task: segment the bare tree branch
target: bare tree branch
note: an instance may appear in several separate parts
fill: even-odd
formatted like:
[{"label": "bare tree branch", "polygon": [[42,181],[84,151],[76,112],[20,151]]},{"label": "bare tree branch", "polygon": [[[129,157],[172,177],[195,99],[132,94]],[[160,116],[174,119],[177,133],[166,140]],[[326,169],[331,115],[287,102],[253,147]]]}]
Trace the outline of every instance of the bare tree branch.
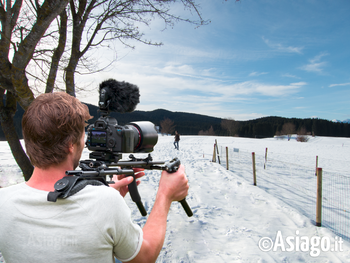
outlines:
[{"label": "bare tree branch", "polygon": [[[203,19],[200,13],[198,4],[193,0],[26,0],[0,1],[0,94],[9,93],[8,105],[16,105],[17,101],[25,110],[34,99],[34,93],[51,92],[55,89],[60,89],[58,83],[64,82],[66,86],[66,92],[74,96],[82,87],[77,86],[74,78],[75,74],[86,74],[103,70],[113,63],[113,61],[99,67],[92,60],[88,53],[97,49],[105,48],[105,43],[117,40],[125,46],[134,48],[134,41],[150,45],[159,46],[161,42],[147,39],[141,29],[140,25],[150,26],[151,22],[157,19],[164,23],[164,29],[171,27],[178,22],[185,22],[197,26],[206,25],[209,21]],[[1,125],[14,125],[9,121],[13,113],[14,107],[7,108],[0,103]],[[172,6],[177,4],[182,4],[187,12],[186,15],[176,13]],[[10,136],[12,148],[16,152],[20,143]],[[9,126],[5,130],[11,131]],[[21,166],[22,170],[29,171]],[[56,19],[60,14],[60,20]]]}]

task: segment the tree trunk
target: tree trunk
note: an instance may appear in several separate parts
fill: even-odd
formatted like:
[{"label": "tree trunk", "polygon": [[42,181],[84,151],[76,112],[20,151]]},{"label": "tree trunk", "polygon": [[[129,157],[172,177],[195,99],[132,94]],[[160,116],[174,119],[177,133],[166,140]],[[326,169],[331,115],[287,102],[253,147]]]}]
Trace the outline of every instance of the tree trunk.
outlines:
[{"label": "tree trunk", "polygon": [[53,54],[51,64],[50,71],[47,80],[46,88],[45,93],[50,93],[52,92],[54,88],[54,84],[56,80],[57,73],[60,60],[64,51],[66,45],[67,31],[67,23],[68,17],[65,9],[60,15],[60,19],[59,38],[58,45]]},{"label": "tree trunk", "polygon": [[0,110],[0,114],[1,126],[5,135],[7,141],[11,149],[14,158],[21,169],[23,173],[24,178],[27,182],[31,176],[33,171],[33,167],[26,154],[19,140],[19,138],[16,132],[13,120],[16,110],[16,106],[17,102],[14,96],[8,92],[6,96],[6,107],[3,103],[3,91],[1,94]]},{"label": "tree trunk", "polygon": [[66,93],[68,93],[70,95],[75,97],[75,87],[74,82],[75,84],[74,75],[76,67],[77,66],[68,66],[66,69],[66,80],[65,78],[66,86]]},{"label": "tree trunk", "polygon": [[[13,155],[16,161],[23,173],[25,180],[28,180],[31,176],[33,168],[21,145],[17,134],[14,127],[13,118],[16,111],[17,101],[25,111],[34,99],[34,95],[28,85],[28,81],[25,70],[29,62],[32,58],[34,50],[36,46],[51,23],[53,19],[64,10],[68,3],[68,0],[45,0],[37,11],[37,19],[32,29],[22,42],[20,42],[13,56],[12,66],[8,59],[9,55],[9,41],[11,38],[12,30],[16,24],[17,18],[23,1],[18,1],[11,7],[11,1],[7,1],[8,5],[5,16],[1,16],[2,28],[1,32],[2,36],[0,42],[1,81],[0,84],[0,117],[3,130],[10,147]],[[4,90],[7,90],[6,101],[6,106],[3,101]]]}]

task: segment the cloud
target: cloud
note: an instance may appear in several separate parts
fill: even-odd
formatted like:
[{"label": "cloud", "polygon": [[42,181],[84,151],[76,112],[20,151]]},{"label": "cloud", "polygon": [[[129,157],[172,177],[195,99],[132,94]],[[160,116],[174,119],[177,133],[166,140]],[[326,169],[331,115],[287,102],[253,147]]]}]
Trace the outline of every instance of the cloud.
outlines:
[{"label": "cloud", "polygon": [[290,78],[301,79],[300,77],[287,73],[286,74],[282,74],[282,77],[286,77]]},{"label": "cloud", "polygon": [[286,96],[292,94],[297,93],[301,87],[308,84],[304,82],[292,83],[288,85],[282,85],[268,84],[251,81],[239,83],[232,85],[228,86],[226,94],[231,96],[246,95],[246,96],[259,95],[274,97]]},{"label": "cloud", "polygon": [[198,79],[205,78],[216,78],[216,71],[218,71],[214,68],[204,69],[195,69],[193,66],[184,64],[185,65],[180,65],[170,64],[162,68],[157,68],[157,71],[170,75],[176,75],[185,77],[198,78]]},{"label": "cloud", "polygon": [[304,47],[300,47],[286,46],[281,45],[283,44],[277,43],[273,43],[269,40],[264,37],[262,37],[262,38],[266,45],[270,47],[271,48],[275,49],[282,52],[293,53],[302,54],[302,51]]},{"label": "cloud", "polygon": [[329,87],[333,87],[342,86],[346,86],[350,85],[350,83],[342,83],[340,84],[333,84],[329,85]]},{"label": "cloud", "polygon": [[322,72],[324,67],[325,67],[327,63],[325,62],[321,62],[317,63],[312,63],[305,65],[299,68],[301,69],[309,72],[313,72],[320,73]]},{"label": "cloud", "polygon": [[309,64],[305,65],[299,68],[301,69],[310,72],[321,73],[323,72],[323,68],[327,65],[327,62],[321,61],[321,60],[323,57],[329,55],[326,53],[322,53],[309,60]]},{"label": "cloud", "polygon": [[250,76],[258,76],[268,74],[267,72],[253,72],[248,75]]}]

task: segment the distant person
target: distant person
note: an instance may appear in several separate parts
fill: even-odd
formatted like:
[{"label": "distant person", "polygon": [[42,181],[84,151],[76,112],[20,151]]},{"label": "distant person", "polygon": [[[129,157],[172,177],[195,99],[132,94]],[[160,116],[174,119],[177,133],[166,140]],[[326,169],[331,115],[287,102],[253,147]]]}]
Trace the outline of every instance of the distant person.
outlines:
[{"label": "distant person", "polygon": [[179,145],[180,135],[176,130],[175,132],[175,139],[174,143],[175,149],[179,150]]},{"label": "distant person", "polygon": [[[54,184],[65,176],[65,170],[73,170],[78,166],[84,146],[84,140],[86,121],[92,118],[89,113],[88,107],[75,98],[63,92],[41,94],[33,101],[23,116],[22,125],[26,151],[34,167],[34,171],[29,181],[0,189],[0,250],[6,262],[34,262],[38,263],[57,262],[92,263],[100,262],[107,263],[114,263],[116,258],[123,262],[155,262],[163,246],[165,237],[168,212],[172,201],[179,201],[186,197],[188,189],[188,182],[183,164],[176,173],[169,174],[163,171],[159,182],[159,186],[154,205],[150,214],[143,228],[132,222],[130,210],[123,198],[128,191],[127,186],[134,178],[121,175],[112,177],[115,182],[111,187],[89,185],[67,199],[60,199],[55,202],[47,202],[48,192],[54,191]],[[143,169],[135,168],[135,177],[138,178],[144,175]]]}]

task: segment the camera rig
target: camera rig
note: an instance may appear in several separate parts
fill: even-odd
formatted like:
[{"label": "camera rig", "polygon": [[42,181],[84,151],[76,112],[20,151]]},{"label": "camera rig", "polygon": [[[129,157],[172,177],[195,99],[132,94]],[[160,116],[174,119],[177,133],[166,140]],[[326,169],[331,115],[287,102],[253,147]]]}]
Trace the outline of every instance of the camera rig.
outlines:
[{"label": "camera rig", "polygon": [[[123,174],[126,176],[133,176],[134,180],[128,186],[129,191],[132,201],[135,202],[142,216],[146,216],[147,214],[142,202],[141,197],[138,191],[135,175],[133,168],[142,168],[148,170],[164,170],[170,173],[176,172],[180,165],[180,161],[177,157],[168,162],[160,161],[154,162],[150,154],[149,154],[147,158],[141,159],[136,159],[132,153],[129,157],[130,159],[126,161],[119,161],[116,163],[110,163],[107,165],[105,161],[81,160],[79,165],[81,170],[66,171],[66,176],[61,179],[54,184],[55,191],[48,194],[48,201],[52,201],[54,202],[59,198],[66,198],[76,193],[82,189],[87,185],[107,185],[115,182],[111,181],[107,181],[105,176],[109,175],[111,179],[113,175]],[[193,214],[185,198],[184,200],[179,201],[184,209],[189,218],[193,215]],[[110,166],[119,166],[113,168]]]},{"label": "camera rig", "polygon": [[[132,122],[124,126],[118,124],[117,120],[109,116],[109,111],[117,111],[123,113],[133,111],[139,102],[139,92],[138,87],[132,84],[109,79],[100,84],[100,96],[99,105],[101,117],[88,127],[86,145],[89,150],[92,151],[89,155],[90,160],[82,160],[78,163],[81,170],[66,171],[66,176],[56,182],[54,186],[55,191],[49,192],[47,200],[54,202],[59,198],[68,198],[81,190],[87,185],[108,185],[115,182],[106,180],[107,175],[111,178],[115,175],[122,174],[126,176],[133,176],[134,180],[128,185],[129,192],[132,199],[136,204],[143,217],[147,215],[137,188],[137,184],[133,168],[142,168],[146,170],[161,170],[173,173],[179,169],[180,161],[177,157],[168,162],[162,161],[154,162],[151,153],[158,140],[158,135],[153,123],[145,121],[137,122]],[[123,153],[148,153],[148,157],[144,158],[137,158],[132,154],[129,155],[129,160],[122,160]],[[184,197],[180,202],[188,216],[191,217],[193,214]]]}]

